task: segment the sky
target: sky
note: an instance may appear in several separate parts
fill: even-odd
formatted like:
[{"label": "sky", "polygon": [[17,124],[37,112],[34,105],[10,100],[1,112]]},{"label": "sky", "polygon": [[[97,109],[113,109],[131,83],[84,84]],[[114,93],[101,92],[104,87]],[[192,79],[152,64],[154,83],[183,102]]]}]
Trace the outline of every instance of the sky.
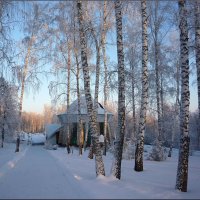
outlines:
[{"label": "sky", "polygon": [[[33,112],[42,113],[43,111],[44,104],[52,105],[51,104],[51,98],[49,94],[48,86],[48,82],[44,82],[41,87],[39,91],[40,92],[35,93],[35,94],[31,92],[28,95],[25,91],[23,110],[29,112]],[[194,84],[190,83],[190,111],[192,112],[196,111],[198,107],[198,103],[197,88],[196,84]]]},{"label": "sky", "polygon": [[[45,80],[42,85],[40,89],[37,93],[30,92],[29,94],[25,92],[23,110],[27,112],[33,112],[42,113],[43,111],[44,104],[52,105],[51,104],[51,98],[49,94],[48,84]],[[197,86],[196,84],[197,83],[193,84],[190,80],[190,110],[191,112],[195,112],[197,110],[198,106]]]},{"label": "sky", "polygon": [[[33,93],[33,91],[30,91],[28,94],[25,90],[23,106],[23,111],[31,112],[35,112],[42,113],[43,111],[44,104],[51,104],[51,98],[49,94],[49,91],[48,86],[49,82],[48,81],[43,79],[41,87],[37,93]],[[196,77],[195,72],[193,76],[192,74],[190,77],[190,111],[196,111],[198,107],[197,102],[197,85],[193,83],[196,78],[195,75]],[[113,46],[109,46],[107,50],[107,53],[112,61],[117,62],[117,55],[116,46],[111,45]],[[21,31],[19,31],[19,27],[15,27],[17,28],[12,33],[16,40],[23,38],[23,35]],[[115,42],[115,27],[113,30],[113,33],[109,35],[108,36],[112,42],[112,43]]]},{"label": "sky", "polygon": [[[200,175],[200,152],[196,151],[189,157],[188,192],[182,192],[175,190],[176,175],[178,160],[178,152],[175,148],[172,153],[172,157],[162,162],[147,160],[148,155],[151,150],[151,146],[145,146],[144,157],[144,172],[134,172],[134,159],[122,159],[121,181],[117,179],[110,174],[113,156],[109,151],[103,158],[106,176],[100,176],[96,177],[95,170],[95,160],[88,159],[88,149],[84,152],[82,156],[79,156],[78,149],[73,148],[73,153],[67,154],[66,148],[59,147],[57,150],[47,150],[41,145],[27,145],[25,140],[20,146],[20,152],[14,153],[15,143],[5,143],[4,147],[0,152],[0,199],[87,199],[199,199],[200,195],[199,185]],[[123,156],[126,157],[125,151]]]},{"label": "sky", "polygon": [[36,93],[31,92],[27,93],[25,92],[24,96],[23,111],[29,112],[33,112],[42,113],[45,104],[51,105],[51,98],[49,94],[48,83],[46,82],[44,82],[41,86],[40,90]]},{"label": "sky", "polygon": [[[44,104],[48,104],[51,105],[51,98],[49,94],[49,88],[48,90],[49,81],[45,80],[43,80],[41,87],[37,93],[33,93],[31,90],[29,93],[25,92],[24,99],[24,101],[23,110],[29,112],[30,110],[30,112],[34,111],[35,112],[42,113]],[[109,56],[111,63],[112,61],[116,62],[117,58],[117,53],[116,46],[112,45],[108,45],[107,48],[107,55]],[[98,95],[100,95],[99,99],[101,100],[101,94]]]}]

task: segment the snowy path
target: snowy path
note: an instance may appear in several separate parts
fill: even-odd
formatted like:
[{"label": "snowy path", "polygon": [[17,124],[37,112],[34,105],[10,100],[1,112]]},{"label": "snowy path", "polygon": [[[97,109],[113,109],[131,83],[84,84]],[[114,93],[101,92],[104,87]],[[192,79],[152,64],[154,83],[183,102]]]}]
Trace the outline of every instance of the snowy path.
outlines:
[{"label": "snowy path", "polygon": [[81,189],[79,182],[71,175],[71,173],[61,166],[42,146],[30,146],[29,148],[19,162],[18,162],[11,168],[2,176],[0,176],[0,199],[6,198],[19,199],[26,199],[30,198],[35,199],[35,198],[40,199],[48,198],[49,199],[73,198],[80,199],[82,195],[86,198],[90,198],[87,192]]}]

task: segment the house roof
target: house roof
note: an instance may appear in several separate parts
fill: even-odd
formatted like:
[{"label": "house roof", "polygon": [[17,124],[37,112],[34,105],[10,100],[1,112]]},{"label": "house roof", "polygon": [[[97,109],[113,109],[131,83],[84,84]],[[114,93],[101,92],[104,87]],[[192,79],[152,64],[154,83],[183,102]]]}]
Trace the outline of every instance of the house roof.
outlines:
[{"label": "house roof", "polygon": [[[64,113],[62,114],[73,114],[78,115],[78,100],[77,98],[74,102],[73,101],[69,107],[69,111],[67,113],[67,111]],[[87,108],[85,96],[81,96],[80,99],[81,114],[84,114],[82,115],[86,114],[87,116]],[[99,102],[98,105],[98,113],[96,114],[104,115],[105,113],[105,109]],[[107,111],[108,116],[109,115],[111,115],[113,114]]]},{"label": "house roof", "polygon": [[46,137],[47,139],[53,136],[61,127],[61,125],[59,124],[48,124],[46,125],[45,126]]}]

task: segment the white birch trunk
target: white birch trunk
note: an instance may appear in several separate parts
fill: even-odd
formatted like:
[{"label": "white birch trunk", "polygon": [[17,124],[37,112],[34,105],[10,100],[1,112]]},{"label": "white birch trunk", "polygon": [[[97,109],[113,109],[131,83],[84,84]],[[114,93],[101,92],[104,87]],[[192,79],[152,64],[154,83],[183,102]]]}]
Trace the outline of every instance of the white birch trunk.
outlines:
[{"label": "white birch trunk", "polygon": [[[96,52],[96,76],[95,85],[94,104],[94,109],[96,117],[98,113],[98,101],[99,87],[99,83],[100,67],[100,51],[101,47],[99,42],[98,44],[97,36],[95,34],[94,30],[92,26],[92,23],[91,26],[91,32],[95,42]],[[98,127],[98,124],[97,125]]]},{"label": "white birch trunk", "polygon": [[84,150],[86,150],[88,137],[88,127],[89,129],[88,125],[89,127],[88,122],[87,120],[85,123],[85,132],[84,145]]},{"label": "white birch trunk", "polygon": [[104,165],[101,152],[100,145],[98,138],[97,127],[96,123],[97,121],[94,111],[94,107],[93,105],[92,98],[90,90],[90,82],[89,69],[87,59],[87,53],[85,33],[83,23],[82,5],[81,1],[77,1],[78,19],[79,25],[79,29],[81,48],[81,58],[83,71],[84,79],[84,85],[86,101],[87,105],[87,109],[89,117],[90,127],[92,139],[92,142],[94,146],[95,159],[96,169],[96,175],[105,175]]},{"label": "white birch trunk", "polygon": [[155,63],[156,79],[156,95],[157,109],[158,131],[158,136],[157,136],[159,141],[161,141],[162,128],[161,119],[161,97],[160,93],[161,93],[160,81],[159,74],[158,57],[158,51],[159,53],[158,49],[157,36],[157,29],[155,32],[155,45],[154,43],[155,47]]},{"label": "white birch trunk", "polygon": [[143,171],[143,160],[144,142],[144,137],[146,120],[146,116],[148,99],[148,69],[147,65],[148,59],[148,47],[147,28],[147,19],[146,4],[146,0],[142,0],[141,2],[142,22],[142,88],[141,105],[140,114],[139,129],[137,141],[135,156],[135,171]]},{"label": "white birch trunk", "polygon": [[78,127],[78,137],[79,143],[78,141],[79,147],[79,155],[82,155],[83,139],[83,127],[81,115],[81,107],[80,96],[79,81],[79,67],[77,54],[76,53],[77,67],[77,72],[76,76],[77,84],[77,91],[78,107],[78,114],[79,118]]},{"label": "white birch trunk", "polygon": [[29,62],[31,51],[32,43],[32,39],[31,37],[30,43],[28,47],[27,54],[26,54],[24,66],[23,71],[22,78],[21,87],[20,100],[19,107],[19,111],[20,117],[21,117],[23,106],[24,88],[25,90],[25,82],[27,75]]},{"label": "white birch trunk", "polygon": [[175,188],[183,192],[187,192],[188,173],[188,169],[189,147],[190,140],[189,135],[189,105],[190,101],[189,82],[189,57],[188,36],[187,17],[187,12],[185,6],[185,0],[179,0],[178,5],[179,3],[179,18],[180,40],[180,55],[181,77],[181,111],[180,132],[180,140],[179,155],[178,166],[177,171],[176,184]]},{"label": "white birch trunk", "polygon": [[108,124],[107,109],[108,92],[108,72],[107,65],[106,50],[106,46],[105,48],[106,42],[106,30],[107,22],[106,24],[107,10],[107,1],[104,0],[103,18],[103,23],[102,40],[102,50],[103,54],[104,72],[104,106],[105,110],[104,117],[104,146],[103,155],[106,155],[107,147],[107,138],[109,137],[107,131]]},{"label": "white birch trunk", "polygon": [[[31,37],[30,42],[28,46],[27,54],[26,54],[24,66],[23,71],[22,77],[21,88],[19,107],[19,114],[20,120],[22,120],[22,113],[23,105],[23,101],[25,86],[25,82],[27,75],[29,62],[31,51],[33,39],[33,37]],[[16,148],[15,152],[19,152],[20,141],[19,140],[21,139],[17,139],[21,136],[17,136],[16,147]],[[21,123],[20,121],[20,125],[19,129],[21,132],[22,127],[21,129]]]},{"label": "white birch trunk", "polygon": [[[81,114],[81,110],[80,93],[80,89],[79,82],[80,76],[79,78],[80,73],[80,70],[78,58],[78,53],[76,48],[74,48],[74,51],[76,63],[76,79],[77,93],[78,107],[77,111],[78,109],[78,118],[79,118],[77,130],[77,140],[78,140],[77,142],[79,146],[79,155],[82,155],[82,149],[84,141],[83,134],[84,134],[83,129],[82,119]],[[74,39],[74,44],[75,42],[75,37]]]},{"label": "white birch trunk", "polygon": [[116,23],[117,43],[117,47],[118,67],[118,124],[117,137],[115,143],[115,147],[114,158],[111,171],[113,176],[120,180],[121,176],[121,167],[122,155],[124,138],[125,130],[125,79],[124,60],[123,43],[122,22],[122,5],[121,1],[118,0],[114,2],[115,4],[115,13]]},{"label": "white birch trunk", "polygon": [[131,54],[132,56],[130,64],[131,76],[132,76],[131,80],[132,94],[132,106],[133,114],[132,112],[133,124],[133,128],[131,137],[131,141],[133,144],[134,138],[136,135],[136,119],[135,104],[135,69],[133,61],[132,62],[133,56],[133,47],[131,50],[132,53]]},{"label": "white birch trunk", "polygon": [[179,104],[179,98],[180,92],[179,88],[180,80],[180,68],[179,63],[178,61],[176,68],[176,96],[175,111],[174,121],[172,130],[172,134],[170,148],[168,155],[168,157],[171,157],[172,153],[173,146],[175,133],[176,133],[176,128],[179,124],[179,109],[180,111]]},{"label": "white birch trunk", "polygon": [[70,152],[70,134],[69,119],[69,115],[68,110],[69,112],[70,98],[70,80],[71,64],[71,48],[70,41],[68,41],[68,53],[67,68],[67,73],[68,71],[67,78],[67,114],[68,112],[67,119],[67,123],[66,138],[67,136],[66,140],[66,144],[68,152],[69,154]]},{"label": "white birch trunk", "polygon": [[195,1],[195,38],[196,54],[196,61],[197,77],[197,83],[198,99],[198,146],[199,148],[200,140],[199,142],[200,136],[200,21],[199,23],[200,17],[200,3],[199,1]]}]

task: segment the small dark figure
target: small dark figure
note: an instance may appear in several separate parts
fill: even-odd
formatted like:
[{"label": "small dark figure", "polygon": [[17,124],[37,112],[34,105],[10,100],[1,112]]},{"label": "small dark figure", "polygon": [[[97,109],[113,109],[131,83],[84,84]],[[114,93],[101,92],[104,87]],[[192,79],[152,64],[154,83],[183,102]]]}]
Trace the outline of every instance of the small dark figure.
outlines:
[{"label": "small dark figure", "polygon": [[15,152],[19,152],[20,140],[20,136],[18,134],[16,142],[16,148]]},{"label": "small dark figure", "polygon": [[70,152],[70,148],[68,144],[67,147],[67,151],[69,155],[71,151]]}]

